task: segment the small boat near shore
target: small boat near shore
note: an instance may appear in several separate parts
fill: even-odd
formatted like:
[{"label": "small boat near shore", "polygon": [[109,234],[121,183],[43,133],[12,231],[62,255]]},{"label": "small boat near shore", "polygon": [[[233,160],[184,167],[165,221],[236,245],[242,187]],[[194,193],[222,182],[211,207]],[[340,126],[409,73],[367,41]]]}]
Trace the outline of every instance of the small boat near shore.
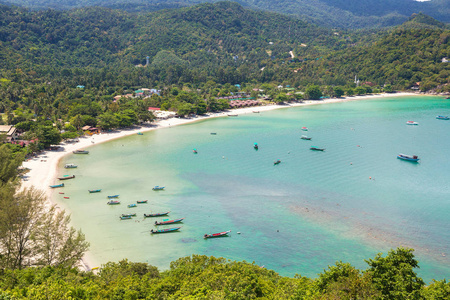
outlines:
[{"label": "small boat near shore", "polygon": [[132,217],[128,215],[123,215],[119,217],[122,221],[123,220],[132,219]]},{"label": "small boat near shore", "polygon": [[125,217],[136,217],[137,214],[135,213],[131,213],[133,214],[123,214],[120,216]]},{"label": "small boat near shore", "polygon": [[418,162],[420,160],[417,155],[408,155],[399,153],[401,154],[397,155],[397,158],[400,159],[413,162]]},{"label": "small boat near shore", "polygon": [[89,151],[87,150],[77,150],[73,151],[73,154],[89,154]]},{"label": "small boat near shore", "polygon": [[437,117],[436,115],[436,119],[443,120],[449,120],[450,118],[447,116],[438,115]]},{"label": "small boat near shore", "polygon": [[138,132],[137,135],[143,135],[143,133],[142,132]]},{"label": "small boat near shore", "polygon": [[193,149],[193,153],[196,154],[199,152],[195,149]]},{"label": "small boat near shore", "polygon": [[228,231],[218,233],[210,234],[205,234],[204,237],[205,239],[212,238],[221,237],[228,236],[228,234],[232,231],[230,230]]},{"label": "small boat near shore", "polygon": [[156,191],[159,190],[163,190],[165,187],[156,186],[151,189]]},{"label": "small boat near shore", "polygon": [[137,204],[136,204],[132,203],[134,204],[130,204],[129,203],[128,208],[133,208],[137,207]]},{"label": "small boat near shore", "polygon": [[91,193],[97,193],[101,192],[101,189],[97,189],[95,190],[88,190],[90,194]]},{"label": "small boat near shore", "polygon": [[57,178],[60,180],[66,180],[75,178],[75,175],[66,175],[62,177]]},{"label": "small boat near shore", "polygon": [[212,135],[217,135],[217,133],[213,132],[209,133]]},{"label": "small boat near shore", "polygon": [[277,165],[281,163],[281,160],[276,160],[278,161],[274,161],[274,165]]},{"label": "small boat near shore", "polygon": [[117,205],[121,203],[119,200],[111,200],[106,203],[109,205]]},{"label": "small boat near shore", "polygon": [[165,220],[158,222],[159,221],[155,221],[155,225],[165,225],[177,223],[181,222],[185,219],[184,218],[180,218],[180,219],[169,220]]},{"label": "small boat near shore", "polygon": [[406,124],[409,125],[419,125],[417,122],[413,121],[407,121]]},{"label": "small boat near shore", "polygon": [[313,138],[303,135],[301,137],[302,140],[310,140]]},{"label": "small boat near shore", "polygon": [[106,197],[109,199],[118,198],[119,196],[119,194],[115,195],[110,195]]},{"label": "small boat near shore", "polygon": [[306,127],[302,127],[301,130],[304,131],[308,131],[308,128]]},{"label": "small boat near shore", "polygon": [[150,230],[151,234],[167,233],[172,232],[178,231],[181,227],[173,227],[175,228],[160,229],[156,230],[152,229]]},{"label": "small boat near shore", "polygon": [[147,204],[148,202],[148,200],[137,200],[137,204]]},{"label": "small boat near shore", "polygon": [[258,151],[259,147],[257,143],[254,143],[254,146],[253,146],[256,151],[257,149]]},{"label": "small boat near shore", "polygon": [[238,117],[238,114],[227,114],[227,116],[232,117]]},{"label": "small boat near shore", "polygon": [[54,185],[50,185],[50,188],[55,188],[64,187],[64,183],[60,183],[62,184]]},{"label": "small boat near shore", "polygon": [[168,212],[159,213],[149,214],[144,214],[144,218],[153,217],[165,216],[169,214],[170,212],[170,211]]},{"label": "small boat near shore", "polygon": [[323,151],[326,149],[324,148],[319,148],[314,146],[309,148],[311,149],[309,150],[318,151]]},{"label": "small boat near shore", "polygon": [[69,168],[77,168],[78,166],[72,163],[68,163],[70,164],[65,164],[64,168],[68,169]]}]

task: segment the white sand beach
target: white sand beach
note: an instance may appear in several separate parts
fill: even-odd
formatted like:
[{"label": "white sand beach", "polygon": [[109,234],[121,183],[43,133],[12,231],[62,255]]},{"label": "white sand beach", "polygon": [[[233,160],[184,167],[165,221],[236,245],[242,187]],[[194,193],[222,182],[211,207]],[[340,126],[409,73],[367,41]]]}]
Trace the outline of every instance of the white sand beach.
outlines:
[{"label": "white sand beach", "polygon": [[[230,114],[237,115],[248,114],[256,112],[263,112],[276,109],[312,105],[316,105],[370,99],[389,97],[409,96],[413,96],[418,94],[401,92],[393,94],[382,94],[350,97],[346,98],[335,98],[317,101],[305,101],[301,103],[295,103],[283,105],[269,105],[234,109],[226,112],[212,113],[194,118],[174,118],[162,120],[158,120],[150,124],[139,126],[124,130],[105,133],[96,134],[92,136],[80,137],[79,142],[73,143],[60,143],[61,148],[57,151],[46,151],[41,153],[37,156],[27,160],[23,163],[23,167],[29,169],[23,180],[23,187],[29,187],[33,186],[38,189],[43,190],[47,195],[49,205],[58,204],[53,202],[52,197],[53,190],[48,186],[59,183],[56,180],[57,169],[60,159],[76,150],[85,149],[115,139],[136,134],[139,132],[146,132],[160,128],[170,127],[185,124],[216,117],[225,117]],[[83,261],[85,270],[91,270],[89,266],[94,266],[88,254]]]}]

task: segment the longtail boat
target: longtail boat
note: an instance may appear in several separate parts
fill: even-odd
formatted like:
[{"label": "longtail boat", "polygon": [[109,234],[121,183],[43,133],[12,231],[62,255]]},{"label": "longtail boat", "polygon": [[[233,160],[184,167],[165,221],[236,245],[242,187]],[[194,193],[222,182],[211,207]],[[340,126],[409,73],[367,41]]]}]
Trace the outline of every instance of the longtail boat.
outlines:
[{"label": "longtail boat", "polygon": [[257,143],[254,143],[254,146],[253,146],[256,151],[257,149],[258,151],[259,147]]},{"label": "longtail boat", "polygon": [[87,154],[90,152],[86,150],[76,150],[72,152],[75,154]]},{"label": "longtail boat", "polygon": [[125,217],[129,216],[130,217],[135,217],[136,215],[136,213],[131,213],[133,214],[122,214],[121,216]]},{"label": "longtail boat", "polygon": [[97,189],[95,190],[88,190],[90,194],[91,193],[96,193],[101,192],[101,189]]},{"label": "longtail boat", "polygon": [[205,239],[210,238],[221,237],[226,236],[232,231],[231,230],[227,231],[218,233],[210,234],[205,234],[204,237]]},{"label": "longtail boat", "polygon": [[170,232],[178,231],[181,227],[176,227],[172,228],[162,229],[154,230],[152,229],[150,230],[151,234],[167,233]]},{"label": "longtail boat", "polygon": [[281,163],[281,160],[276,160],[278,161],[274,161],[274,165],[277,165]]},{"label": "longtail boat", "polygon": [[119,197],[118,193],[117,195],[110,195],[106,197],[110,199],[114,198],[118,198]]},{"label": "longtail boat", "polygon": [[144,218],[150,217],[154,217],[165,216],[169,214],[170,212],[170,211],[168,212],[160,213],[148,214],[144,214]]},{"label": "longtail boat", "polygon": [[137,204],[130,204],[129,203],[128,208],[132,208],[137,207]]},{"label": "longtail boat", "polygon": [[153,190],[163,190],[165,187],[156,186],[151,189]]},{"label": "longtail boat", "polygon": [[306,127],[302,127],[301,130],[304,131],[308,131],[308,128]]},{"label": "longtail boat", "polygon": [[450,118],[447,116],[439,115],[435,117],[437,118],[435,119],[445,120],[449,120]]},{"label": "longtail boat", "polygon": [[64,183],[56,185],[50,185],[50,188],[53,188],[64,187]]},{"label": "longtail boat", "polygon": [[413,162],[418,162],[420,160],[417,155],[412,155],[400,154],[396,157],[399,159],[405,160]]},{"label": "longtail boat", "polygon": [[148,203],[148,200],[137,200],[137,203],[140,204],[144,204]]},{"label": "longtail boat", "polygon": [[111,200],[106,203],[109,205],[116,205],[120,204],[120,201],[116,200]]},{"label": "longtail boat", "polygon": [[60,180],[66,180],[70,179],[75,178],[75,175],[70,175],[72,176],[66,175],[62,177],[57,178]]},{"label": "longtail boat", "polygon": [[119,217],[121,218],[119,219],[124,220],[131,219],[132,217],[131,216],[123,215]]},{"label": "longtail boat", "polygon": [[310,150],[319,151],[323,151],[326,149],[322,148],[314,147],[310,147]]},{"label": "longtail boat", "polygon": [[176,223],[182,222],[185,219],[183,218],[179,219],[169,220],[164,220],[160,222],[156,221],[155,220],[155,225],[166,225]]},{"label": "longtail boat", "polygon": [[301,139],[306,140],[310,140],[313,138],[309,137],[308,137],[304,135],[303,136],[302,134]]},{"label": "longtail boat", "polygon": [[77,168],[78,166],[74,164],[70,163],[68,164],[67,164],[63,167],[66,168]]}]

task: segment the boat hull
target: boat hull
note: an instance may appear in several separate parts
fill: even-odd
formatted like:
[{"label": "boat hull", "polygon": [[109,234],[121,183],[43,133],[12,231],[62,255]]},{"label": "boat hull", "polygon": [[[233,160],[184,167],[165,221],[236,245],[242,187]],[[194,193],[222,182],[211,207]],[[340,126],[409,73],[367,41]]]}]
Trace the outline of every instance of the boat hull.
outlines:
[{"label": "boat hull", "polygon": [[99,190],[88,190],[90,194],[91,193],[97,193],[101,192],[101,189],[97,189]]},{"label": "boat hull", "polygon": [[73,176],[61,177],[57,179],[61,180],[66,180],[75,178],[75,175],[71,175]]},{"label": "boat hull", "polygon": [[151,217],[155,217],[166,216],[171,212],[166,212],[164,213],[147,214],[144,214],[145,219],[146,218]]},{"label": "boat hull", "polygon": [[211,238],[215,238],[228,236],[228,234],[232,231],[231,230],[227,231],[213,234],[205,234],[204,237],[206,239]]},{"label": "boat hull", "polygon": [[167,225],[171,224],[178,223],[182,222],[184,219],[184,218],[180,219],[179,219],[167,221],[160,221],[162,222],[155,221],[155,225]]},{"label": "boat hull", "polygon": [[51,185],[50,188],[55,188],[64,187],[64,184],[61,184],[57,185]]},{"label": "boat hull", "polygon": [[157,230],[153,230],[153,229],[150,231],[152,235],[153,234],[168,233],[177,231],[182,227],[176,227],[174,228],[163,229]]}]

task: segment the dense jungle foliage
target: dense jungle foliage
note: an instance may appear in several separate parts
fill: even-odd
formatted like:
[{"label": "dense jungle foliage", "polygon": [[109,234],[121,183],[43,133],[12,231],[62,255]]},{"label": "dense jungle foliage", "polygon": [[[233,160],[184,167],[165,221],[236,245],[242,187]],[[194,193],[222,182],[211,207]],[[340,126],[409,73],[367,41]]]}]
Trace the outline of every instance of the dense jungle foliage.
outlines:
[{"label": "dense jungle foliage", "polygon": [[124,260],[117,263],[108,263],[102,266],[96,275],[91,272],[82,272],[76,269],[58,267],[30,268],[22,270],[0,270],[0,299],[172,299],[399,299],[447,299],[450,295],[450,284],[445,280],[432,282],[426,287],[423,281],[414,271],[418,266],[411,249],[400,249],[390,251],[385,257],[380,254],[373,259],[367,260],[368,268],[362,272],[347,263],[337,262],[334,266],[330,266],[314,280],[297,274],[294,278],[283,277],[271,270],[245,262],[228,261],[222,258],[218,258],[195,255],[179,259],[171,263],[169,271],[159,271],[156,267],[143,263],[134,263]]},{"label": "dense jungle foliage", "polygon": [[[411,0],[366,0],[362,1],[354,0],[238,0],[237,2],[246,7],[256,10],[263,10],[293,15],[323,26],[347,28],[370,28],[392,26],[401,24],[413,13],[422,12],[444,22],[450,22],[450,3],[445,0],[436,0],[423,2]],[[206,2],[218,2],[215,0],[99,0],[4,0],[7,2],[37,9],[44,9],[48,8],[63,9],[79,8],[89,6],[98,6],[125,10],[131,12],[146,12],[172,8],[180,8]]]}]

